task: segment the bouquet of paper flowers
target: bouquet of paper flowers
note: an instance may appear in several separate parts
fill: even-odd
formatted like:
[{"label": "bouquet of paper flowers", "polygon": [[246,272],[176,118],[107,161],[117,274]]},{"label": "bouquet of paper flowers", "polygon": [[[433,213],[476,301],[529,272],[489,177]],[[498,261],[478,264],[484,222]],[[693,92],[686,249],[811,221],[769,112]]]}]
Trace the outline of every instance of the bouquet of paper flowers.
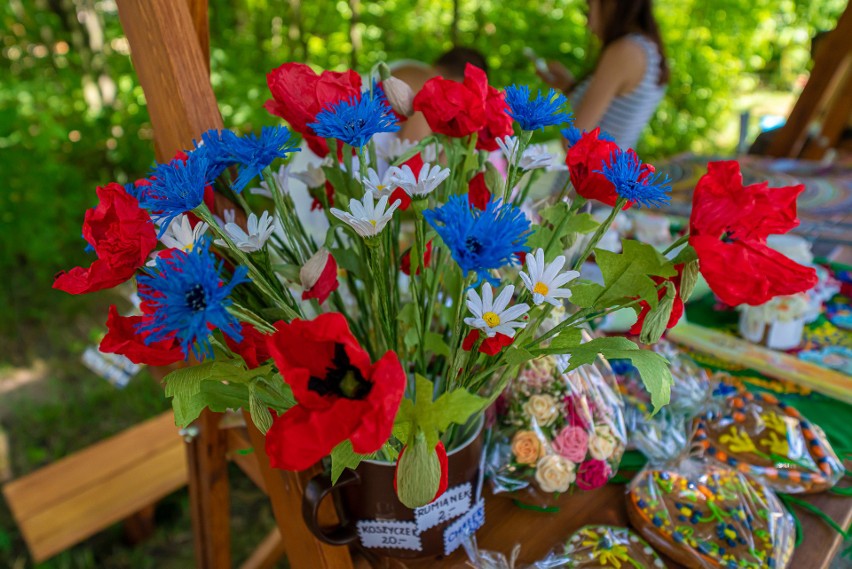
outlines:
[{"label": "bouquet of paper flowers", "polygon": [[[58,274],[54,287],[75,294],[107,289],[134,278],[141,302],[139,315],[123,316],[111,308],[101,349],[144,364],[166,365],[194,357],[196,365],[174,371],[165,379],[178,424],[187,426],[204,409],[245,408],[266,438],[266,450],[273,467],[302,470],[329,456],[334,477],[366,458],[395,463],[398,497],[408,507],[422,506],[441,494],[446,483],[446,451],[466,439],[484,410],[496,400],[523,365],[555,355],[563,356],[567,374],[604,356],[632,361],[657,408],[668,401],[671,378],[664,358],[621,337],[581,342],[581,328],[592,319],[627,306],[637,309],[643,341],[655,341],[676,319],[700,269],[725,302],[755,301],[767,295],[795,293],[811,273],[764,246],[766,233],[787,231],[795,222],[795,190],[771,196],[764,187],[742,189],[735,162],[716,166],[698,188],[688,246],[668,258],[647,245],[625,240],[622,253],[595,252],[604,283],[579,280],[577,270],[593,253],[597,242],[623,207],[657,207],[668,201],[666,180],[631,150],[622,150],[600,133],[566,128],[571,186],[522,212],[533,172],[553,159],[530,142],[535,130],[571,122],[561,93],[532,94],[527,87],[493,88],[482,71],[469,65],[462,83],[434,77],[416,94],[381,67],[368,82],[352,71],[315,73],[309,66],[289,62],[267,74],[272,97],[265,108],[287,121],[314,153],[326,159],[322,166],[294,173],[287,165],[299,148],[290,129],[277,125],[243,137],[227,130],[204,132],[190,149],[153,168],[148,177],[126,185],[111,183],[97,190],[98,204],[84,215],[83,236],[96,257],[90,265]],[[305,182],[329,227],[318,238],[300,217],[288,183],[295,178]],[[414,145],[398,141],[379,150],[375,137],[390,136],[413,111],[422,111],[434,134]],[[601,224],[580,209],[590,199],[613,207]],[[509,164],[505,177],[488,165],[487,154],[500,149]],[[582,234],[592,234],[582,251],[569,260],[563,253]],[[544,329],[541,324],[567,302],[559,323]],[[258,177],[261,186],[245,190]]]}]

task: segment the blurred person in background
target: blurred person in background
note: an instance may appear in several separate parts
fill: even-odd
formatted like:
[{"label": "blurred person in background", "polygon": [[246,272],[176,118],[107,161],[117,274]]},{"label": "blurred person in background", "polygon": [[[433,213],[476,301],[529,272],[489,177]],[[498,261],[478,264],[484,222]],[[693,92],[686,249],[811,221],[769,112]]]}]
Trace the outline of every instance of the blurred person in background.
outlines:
[{"label": "blurred person in background", "polygon": [[588,24],[590,31],[602,42],[601,53],[594,69],[588,77],[578,81],[566,67],[557,61],[547,61],[547,70],[537,70],[539,76],[549,85],[566,93],[573,107],[576,128],[588,131],[598,127],[613,137],[616,143],[623,148],[634,147],[641,133],[652,117],[663,97],[669,78],[669,70],[659,29],[653,14],[652,0],[588,0]]}]

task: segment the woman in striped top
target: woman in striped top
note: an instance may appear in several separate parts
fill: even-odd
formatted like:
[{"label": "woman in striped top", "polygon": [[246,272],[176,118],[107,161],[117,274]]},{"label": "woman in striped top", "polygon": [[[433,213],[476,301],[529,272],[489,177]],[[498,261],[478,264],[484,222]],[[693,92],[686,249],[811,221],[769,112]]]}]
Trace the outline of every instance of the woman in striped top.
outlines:
[{"label": "woman in striped top", "polygon": [[601,56],[592,74],[583,81],[575,81],[570,71],[558,62],[548,62],[548,72],[539,74],[548,84],[567,93],[574,109],[576,127],[581,130],[590,130],[598,126],[613,137],[617,144],[623,148],[633,147],[661,101],[669,78],[669,72],[659,31],[652,9],[652,0],[589,0],[588,25],[593,34],[601,40],[602,46]]}]

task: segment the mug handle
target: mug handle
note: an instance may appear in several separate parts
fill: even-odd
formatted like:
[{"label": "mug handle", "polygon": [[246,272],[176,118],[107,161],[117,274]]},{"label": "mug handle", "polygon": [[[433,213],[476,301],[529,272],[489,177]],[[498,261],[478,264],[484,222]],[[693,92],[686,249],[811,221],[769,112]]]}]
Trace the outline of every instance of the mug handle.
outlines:
[{"label": "mug handle", "polygon": [[338,524],[333,527],[324,527],[319,524],[318,517],[319,508],[324,498],[335,489],[343,486],[359,484],[361,479],[353,470],[345,469],[336,484],[332,484],[331,477],[325,473],[317,474],[308,481],[303,494],[302,513],[305,522],[308,528],[320,541],[332,545],[346,545],[354,542],[357,538],[357,531],[352,524]]}]

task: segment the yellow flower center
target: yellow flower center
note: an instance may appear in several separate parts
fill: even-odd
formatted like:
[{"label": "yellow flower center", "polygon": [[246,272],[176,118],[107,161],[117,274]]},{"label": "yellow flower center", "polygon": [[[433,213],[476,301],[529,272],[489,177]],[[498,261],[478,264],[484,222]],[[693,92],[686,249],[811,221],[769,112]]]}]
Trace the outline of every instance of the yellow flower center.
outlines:
[{"label": "yellow flower center", "polygon": [[378,221],[370,219],[372,220],[369,220],[370,224],[374,227],[377,226],[377,222]]},{"label": "yellow flower center", "polygon": [[493,312],[487,312],[483,314],[483,319],[489,327],[493,328],[499,325],[501,321],[499,316]]},{"label": "yellow flower center", "polygon": [[533,292],[545,296],[549,293],[549,287],[545,284],[541,282],[537,282],[533,288]]},{"label": "yellow flower center", "polygon": [[383,191],[386,187],[385,185],[377,185],[376,187],[379,192]]},{"label": "yellow flower center", "polygon": [[184,246],[183,250],[188,253],[191,253],[193,250],[194,246],[194,242],[193,242]]}]

